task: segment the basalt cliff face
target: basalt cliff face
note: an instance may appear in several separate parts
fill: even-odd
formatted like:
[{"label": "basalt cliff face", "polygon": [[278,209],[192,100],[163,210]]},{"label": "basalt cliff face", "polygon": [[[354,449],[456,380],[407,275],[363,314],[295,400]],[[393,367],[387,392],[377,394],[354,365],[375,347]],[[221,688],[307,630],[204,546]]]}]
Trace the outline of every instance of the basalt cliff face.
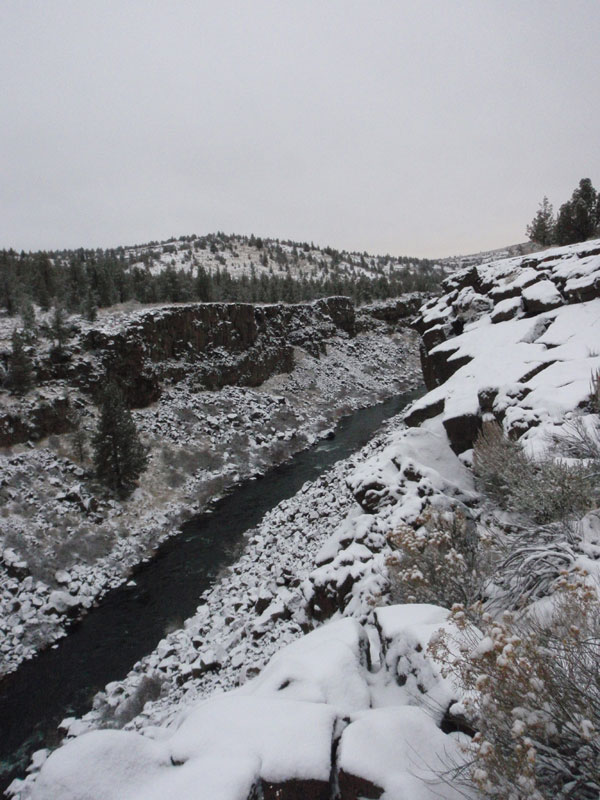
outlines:
[{"label": "basalt cliff face", "polygon": [[218,389],[226,385],[258,386],[275,373],[288,372],[294,367],[293,346],[301,346],[313,355],[323,352],[326,340],[343,331],[352,337],[355,325],[354,308],[349,298],[335,297],[308,304],[263,306],[237,303],[194,304],[168,307],[139,314],[115,335],[102,330],[92,330],[84,337],[84,351],[97,353],[100,370],[87,377],[87,386],[95,387],[101,378],[98,373],[116,377],[127,388],[129,403],[136,408],[146,406],[158,397],[162,380],[176,381],[193,370],[198,388]]},{"label": "basalt cliff face", "polygon": [[197,389],[218,389],[228,385],[258,386],[274,374],[292,371],[294,364],[294,347],[301,347],[315,357],[324,352],[326,341],[339,334],[355,335],[355,311],[349,297],[332,297],[305,304],[256,305],[237,303],[200,303],[164,306],[126,316],[119,321],[102,322],[77,332],[59,354],[53,350],[38,359],[36,368],[40,397],[6,407],[0,415],[0,445],[4,447],[68,430],[69,426],[65,396],[70,386],[94,396],[108,378],[117,380],[126,393],[129,405],[134,408],[144,408],[158,399],[163,384],[176,382],[192,374]]}]

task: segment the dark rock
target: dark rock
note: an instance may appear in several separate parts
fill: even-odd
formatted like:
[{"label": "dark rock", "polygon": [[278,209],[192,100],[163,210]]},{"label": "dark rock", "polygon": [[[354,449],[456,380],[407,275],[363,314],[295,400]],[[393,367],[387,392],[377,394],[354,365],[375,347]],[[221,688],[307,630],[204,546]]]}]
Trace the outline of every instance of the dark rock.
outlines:
[{"label": "dark rock", "polygon": [[457,733],[463,733],[471,737],[475,735],[476,731],[463,714],[452,713],[451,709],[454,705],[456,701],[452,701],[448,706],[440,723],[440,728],[444,734]]},{"label": "dark rock", "polygon": [[349,572],[342,583],[338,585],[336,579],[332,576],[331,580],[321,583],[313,584],[313,593],[308,604],[309,611],[311,616],[318,621],[324,621],[333,616],[336,612],[344,609],[347,599],[351,592],[355,582],[359,580],[360,576],[353,577]]},{"label": "dark rock", "polygon": [[[557,361],[552,360],[540,364],[533,368],[520,378],[518,382],[523,384],[526,383],[538,374],[549,367]],[[519,399],[522,399],[532,390],[528,387],[523,387],[524,391],[519,397]]]},{"label": "dark rock", "polygon": [[493,405],[499,391],[497,387],[485,387],[478,392],[478,401],[482,413],[493,413]]},{"label": "dark rock", "polygon": [[338,774],[339,792],[339,800],[360,800],[363,798],[370,800],[378,800],[384,792],[383,788],[376,785],[364,778],[349,773],[341,769]]},{"label": "dark rock", "polygon": [[312,779],[293,779],[277,783],[272,783],[262,780],[262,795],[264,800],[329,800],[331,796],[329,781],[323,781]]},{"label": "dark rock", "polygon": [[273,596],[264,594],[259,596],[254,606],[256,614],[260,616],[269,606],[273,600]]},{"label": "dark rock", "polygon": [[495,324],[515,318],[522,312],[523,308],[522,300],[517,303],[510,305],[501,309],[495,309],[491,315],[491,321]]},{"label": "dark rock", "polygon": [[493,288],[490,292],[492,299],[497,303],[510,298],[519,297],[521,294],[522,287],[514,284],[508,284]]},{"label": "dark rock", "polygon": [[445,399],[442,398],[427,405],[422,405],[414,410],[409,412],[404,418],[405,424],[409,427],[417,427],[424,421],[439,415],[444,411]]},{"label": "dark rock", "polygon": [[101,330],[89,330],[84,340],[84,349],[97,353],[101,366],[95,374],[82,374],[81,387],[93,391],[109,376],[121,383],[131,407],[145,407],[159,397],[161,380],[177,381],[188,375],[192,365],[199,388],[217,389],[227,385],[258,386],[274,373],[291,371],[293,367],[293,346],[303,347],[317,357],[323,352],[326,340],[342,331],[351,336],[355,334],[355,312],[349,297],[332,297],[305,304],[263,306],[240,303],[199,303],[177,306],[166,306],[137,315],[122,331],[110,335]]},{"label": "dark rock", "polygon": [[422,337],[427,352],[428,352],[438,345],[447,340],[451,331],[451,326],[440,324],[441,325],[436,325],[424,331]]},{"label": "dark rock", "polygon": [[[412,318],[416,315],[426,299],[429,295],[422,293],[415,292],[401,297],[366,305],[360,308],[360,316],[362,321],[365,317],[371,318],[385,322],[391,327],[400,326],[406,326],[412,324]],[[366,324],[362,322],[361,327],[366,328]]]},{"label": "dark rock", "polygon": [[24,401],[14,412],[0,411],[0,447],[8,447],[12,445],[29,441],[37,441],[50,435],[68,432],[73,428],[68,412],[70,408],[68,398],[64,397],[53,397],[45,400],[32,402]]},{"label": "dark rock", "polygon": [[581,302],[586,302],[600,297],[600,271],[587,276],[587,280],[580,280],[571,288],[565,288],[565,292],[568,302],[572,303]]},{"label": "dark rock", "polygon": [[454,348],[448,347],[441,349],[435,349],[429,353],[423,345],[420,352],[421,362],[425,384],[428,390],[435,388],[443,383],[459,369],[468,363],[473,359],[469,356],[463,356],[459,358],[452,358],[452,356],[458,352],[459,347]]},{"label": "dark rock", "polygon": [[385,484],[378,482],[375,478],[371,481],[361,483],[359,487],[354,490],[354,496],[356,500],[366,513],[375,513],[380,509],[386,505],[390,505],[392,501],[389,495],[389,487]]},{"label": "dark rock", "polygon": [[449,439],[452,448],[455,453],[459,454],[473,447],[474,443],[481,428],[482,422],[481,417],[476,414],[464,414],[453,418],[443,420],[443,424]]},{"label": "dark rock", "polygon": [[538,297],[526,290],[523,291],[523,304],[526,314],[531,315],[535,315],[552,310],[564,304],[564,300],[555,285],[550,280],[543,280],[533,285],[532,290],[542,286],[547,289],[546,293]]},{"label": "dark rock", "polygon": [[455,273],[444,280],[442,285],[447,291],[456,290],[460,290],[466,287],[472,287],[479,293],[482,288],[479,274],[476,266],[463,269]]}]

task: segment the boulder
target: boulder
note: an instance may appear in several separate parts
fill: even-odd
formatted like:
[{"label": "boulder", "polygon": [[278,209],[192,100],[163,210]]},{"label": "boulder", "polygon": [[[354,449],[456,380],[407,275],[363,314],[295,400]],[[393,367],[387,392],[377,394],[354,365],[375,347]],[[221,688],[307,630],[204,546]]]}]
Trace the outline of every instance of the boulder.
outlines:
[{"label": "boulder", "polygon": [[262,780],[261,784],[263,800],[330,800],[331,796],[330,781],[322,781],[311,779],[302,779],[298,778],[275,783]]},{"label": "boulder", "polygon": [[549,311],[564,304],[564,299],[553,282],[546,279],[537,282],[523,290],[522,294],[523,304],[526,314],[533,315]]},{"label": "boulder", "polygon": [[478,435],[482,425],[481,417],[477,414],[469,413],[465,413],[452,417],[443,419],[443,424],[449,439],[453,451],[457,454],[461,453],[472,448]]},{"label": "boulder", "polygon": [[404,418],[405,424],[409,427],[417,427],[426,420],[443,413],[445,405],[445,400],[443,397],[438,399],[434,399],[426,403],[427,397],[424,402],[420,402],[412,406]]},{"label": "boulder", "polygon": [[523,310],[523,302],[522,297],[518,296],[502,300],[496,304],[491,314],[491,321],[495,324],[517,317]]},{"label": "boulder", "polygon": [[60,590],[56,590],[51,592],[47,603],[45,609],[51,613],[54,612],[60,615],[65,614],[73,615],[81,605],[79,599],[65,591]]},{"label": "boulder", "polygon": [[363,777],[349,773],[341,768],[338,773],[339,800],[378,800],[383,793],[384,789]]}]

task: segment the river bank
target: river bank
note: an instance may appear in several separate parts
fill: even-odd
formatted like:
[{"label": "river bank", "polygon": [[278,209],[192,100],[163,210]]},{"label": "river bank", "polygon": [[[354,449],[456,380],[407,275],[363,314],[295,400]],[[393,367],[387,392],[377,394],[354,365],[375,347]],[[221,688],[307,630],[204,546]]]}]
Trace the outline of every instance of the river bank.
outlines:
[{"label": "river bank", "polygon": [[[193,376],[165,388],[159,402],[134,412],[135,421],[151,449],[150,466],[133,495],[123,504],[96,492],[87,470],[70,459],[68,434],[54,436],[35,445],[18,445],[0,455],[0,472],[6,500],[0,518],[0,538],[3,558],[0,564],[0,616],[1,622],[0,673],[9,674],[23,661],[64,635],[72,621],[84,615],[106,592],[127,580],[137,565],[151,558],[159,544],[175,533],[181,524],[240,482],[286,460],[324,435],[341,415],[417,385],[421,376],[414,334],[405,329],[391,336],[382,332],[333,337],[318,358],[296,347],[293,371],[274,376],[257,388],[227,387],[211,392],[193,390]],[[95,424],[92,414],[87,419],[88,428]]]},{"label": "river bank", "polygon": [[[226,565],[249,581],[253,574],[265,578],[265,552],[256,548],[255,533],[265,528],[274,544],[278,531],[269,524],[271,512],[262,520],[265,510],[292,507],[309,493],[313,510],[306,521],[301,513],[297,521],[303,523],[304,533],[291,548],[280,542],[278,578],[287,577],[290,586],[297,588],[300,584],[294,564],[308,565],[318,534],[309,534],[309,526],[316,521],[315,510],[321,506],[323,531],[336,522],[351,501],[343,489],[344,466],[315,480],[331,464],[365,444],[384,418],[399,411],[413,395],[406,395],[357,412],[341,421],[333,439],[325,440],[268,473],[262,480],[246,483],[217,505],[212,513],[190,521],[128,585],[114,591],[55,649],[46,651],[5,680],[0,706],[2,759],[11,764],[9,776],[20,761],[22,770],[35,747],[57,741],[52,732],[66,713],[80,715],[89,708],[91,695],[108,681],[125,675],[134,662],[152,650],[168,629],[195,617],[200,601],[203,615],[213,594],[213,583]],[[92,724],[122,725],[144,705],[142,701],[165,691],[172,681],[174,687],[182,686],[180,679],[152,668],[143,670],[141,682],[118,693],[126,703],[113,713],[107,711],[115,698],[105,701],[98,694]],[[209,655],[211,639],[207,641],[204,666],[196,665],[189,674],[220,671],[221,644]],[[260,591],[259,605],[265,604],[269,595],[267,584]],[[274,613],[275,619],[288,617],[287,604],[281,615]],[[296,619],[289,632],[301,631]],[[216,597],[220,593],[222,581],[217,580]],[[220,611],[213,622],[223,623]],[[331,490],[324,494],[321,487],[330,486]],[[163,653],[164,641],[158,648]]]}]

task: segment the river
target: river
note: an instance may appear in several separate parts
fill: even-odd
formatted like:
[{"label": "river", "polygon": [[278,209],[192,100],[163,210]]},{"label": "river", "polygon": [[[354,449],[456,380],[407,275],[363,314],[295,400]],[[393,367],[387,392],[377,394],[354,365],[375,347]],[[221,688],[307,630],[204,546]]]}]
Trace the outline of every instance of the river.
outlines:
[{"label": "river", "polygon": [[135,662],[151,651],[170,629],[180,626],[197,608],[200,595],[211,586],[220,571],[238,558],[244,545],[244,534],[281,501],[294,495],[306,481],[314,480],[334,464],[365,445],[384,421],[398,413],[421,392],[394,397],[373,407],[359,410],[341,420],[335,430],[335,438],[322,441],[268,472],[264,477],[240,485],[215,505],[214,510],[189,520],[177,535],[165,542],[152,560],[139,567],[132,582],[114,589],[55,645],[24,664],[0,683],[0,790],[5,789],[13,778],[22,774],[34,750],[59,743],[57,725],[67,716],[80,716],[89,710],[93,696],[109,682],[124,678]]}]

